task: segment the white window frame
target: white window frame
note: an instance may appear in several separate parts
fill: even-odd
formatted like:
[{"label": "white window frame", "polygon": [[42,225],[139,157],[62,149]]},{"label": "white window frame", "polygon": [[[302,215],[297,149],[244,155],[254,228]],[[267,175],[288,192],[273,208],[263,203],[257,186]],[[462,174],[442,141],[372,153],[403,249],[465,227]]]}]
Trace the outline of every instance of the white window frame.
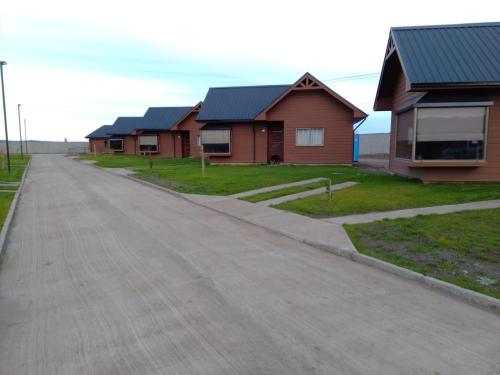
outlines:
[{"label": "white window frame", "polygon": [[[124,150],[124,140],[121,138],[110,138],[109,141],[109,147],[111,151],[116,152],[123,152]],[[121,143],[121,149],[119,149],[111,148],[111,143],[114,141],[120,141]]]},{"label": "white window frame", "polygon": [[[154,134],[150,135],[144,135],[138,136],[138,141],[139,153],[144,154],[155,153],[159,153],[159,136]],[[141,138],[144,137],[155,137],[156,139],[156,150],[153,151],[149,150],[141,150],[141,146],[143,146],[141,143]]]},{"label": "white window frame", "polygon": [[[296,133],[295,138],[296,142],[295,143],[297,147],[323,147],[324,145],[325,129],[323,128],[315,127],[313,128],[296,128]],[[298,141],[298,135],[299,131],[312,131],[314,130],[321,130],[322,134],[322,140],[321,144],[299,144]]]}]

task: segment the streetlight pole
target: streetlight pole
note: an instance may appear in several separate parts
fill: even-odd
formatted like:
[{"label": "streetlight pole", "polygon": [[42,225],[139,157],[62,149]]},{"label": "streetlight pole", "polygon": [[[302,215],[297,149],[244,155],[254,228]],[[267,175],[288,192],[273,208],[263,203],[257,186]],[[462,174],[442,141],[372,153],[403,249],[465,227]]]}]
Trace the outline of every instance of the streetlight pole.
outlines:
[{"label": "streetlight pole", "polygon": [[20,113],[20,108],[22,104],[18,104],[18,122],[19,126],[20,142],[20,149],[21,159],[23,160],[24,158],[23,153],[22,136],[21,124]]},{"label": "streetlight pole", "polygon": [[25,141],[25,151],[27,155],[28,153],[28,142],[26,128],[26,119],[24,119],[24,125]]},{"label": "streetlight pole", "polygon": [[9,154],[8,132],[7,121],[6,108],[5,97],[4,86],[3,69],[3,65],[7,64],[8,63],[4,61],[0,61],[0,75],[2,91],[3,106],[4,118],[5,134],[6,152],[8,168],[8,172],[9,176],[11,173],[10,152]]}]

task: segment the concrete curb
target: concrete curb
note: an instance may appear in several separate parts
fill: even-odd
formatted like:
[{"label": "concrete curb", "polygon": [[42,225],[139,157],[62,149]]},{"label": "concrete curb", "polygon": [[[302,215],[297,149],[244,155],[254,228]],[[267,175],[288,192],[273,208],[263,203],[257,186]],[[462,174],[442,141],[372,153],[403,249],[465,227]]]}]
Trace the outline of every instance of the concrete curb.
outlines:
[{"label": "concrete curb", "polygon": [[422,284],[439,290],[451,295],[483,307],[490,309],[495,313],[500,314],[500,300],[468,289],[463,288],[447,282],[416,272],[397,266],[387,262],[358,253],[354,253],[347,255],[353,260],[360,263],[377,268],[382,270],[407,279],[415,281]]},{"label": "concrete curb", "polygon": [[0,255],[3,255],[5,246],[7,242],[7,239],[10,229],[15,213],[17,206],[24,184],[25,179],[31,163],[31,156],[25,169],[17,190],[14,197],[5,220],[2,228],[0,232]]},{"label": "concrete curb", "polygon": [[183,194],[172,190],[137,178],[129,175],[118,175],[99,167],[95,165],[90,165],[113,175],[125,178],[173,195],[198,206],[206,208],[224,215],[258,227],[272,233],[280,235],[315,248],[324,251],[337,255],[368,266],[373,267],[406,279],[411,280],[474,304],[487,309],[495,313],[500,315],[500,300],[492,297],[488,296],[424,275],[360,253],[358,252],[353,252],[296,237],[288,233],[281,232],[255,223],[223,211],[186,198]]}]

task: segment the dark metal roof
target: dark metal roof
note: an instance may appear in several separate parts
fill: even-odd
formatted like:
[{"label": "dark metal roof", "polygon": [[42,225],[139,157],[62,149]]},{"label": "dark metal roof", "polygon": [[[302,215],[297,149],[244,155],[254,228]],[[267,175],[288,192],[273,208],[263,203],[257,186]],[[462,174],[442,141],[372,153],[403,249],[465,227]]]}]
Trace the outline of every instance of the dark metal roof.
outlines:
[{"label": "dark metal roof", "polygon": [[86,138],[109,138],[109,134],[108,133],[109,129],[113,126],[109,125],[103,125],[95,130],[85,137]]},{"label": "dark metal roof", "polygon": [[189,107],[150,107],[146,112],[140,124],[136,129],[147,130],[168,130],[170,129],[185,117],[193,110],[193,106]]},{"label": "dark metal roof", "polygon": [[266,86],[254,86],[224,87],[210,88],[207,94],[197,118],[198,121],[248,121],[252,120],[275,100],[283,94],[292,85],[270,85]]},{"label": "dark metal roof", "polygon": [[500,85],[500,22],[488,23],[411,27],[396,27],[391,29],[391,34],[395,43],[397,52],[407,79],[412,87],[437,85]]},{"label": "dark metal roof", "polygon": [[142,117],[118,117],[110,129],[107,130],[110,135],[126,135],[131,134],[134,130],[138,128],[142,120]]}]

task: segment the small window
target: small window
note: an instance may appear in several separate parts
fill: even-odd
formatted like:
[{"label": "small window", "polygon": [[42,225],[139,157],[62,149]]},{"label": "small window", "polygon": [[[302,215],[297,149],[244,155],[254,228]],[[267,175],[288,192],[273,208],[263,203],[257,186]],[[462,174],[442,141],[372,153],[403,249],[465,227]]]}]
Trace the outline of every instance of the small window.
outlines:
[{"label": "small window", "polygon": [[201,146],[201,135],[198,135],[197,138],[197,145],[200,146]]},{"label": "small window", "polygon": [[324,128],[297,128],[296,131],[296,146],[324,146]]},{"label": "small window", "polygon": [[201,141],[203,148],[204,153],[221,154],[230,154],[230,137],[231,129],[208,129],[201,131]]},{"label": "small window", "polygon": [[111,151],[113,151],[118,152],[123,151],[123,139],[110,139],[109,142],[109,146]]},{"label": "small window", "polygon": [[396,158],[410,159],[412,158],[413,146],[414,122],[414,109],[406,112],[402,113],[397,116],[396,149]]},{"label": "small window", "polygon": [[139,136],[139,150],[140,152],[149,153],[157,153],[158,151],[158,136],[156,135],[146,135],[144,136]]}]

